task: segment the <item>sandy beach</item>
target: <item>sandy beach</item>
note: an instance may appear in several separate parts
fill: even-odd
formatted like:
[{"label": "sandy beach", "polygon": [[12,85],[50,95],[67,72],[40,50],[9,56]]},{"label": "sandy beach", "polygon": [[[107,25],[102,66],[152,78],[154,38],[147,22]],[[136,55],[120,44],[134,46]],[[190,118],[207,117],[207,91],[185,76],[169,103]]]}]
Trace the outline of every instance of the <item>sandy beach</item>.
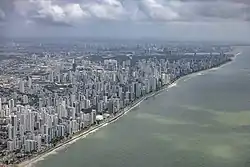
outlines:
[{"label": "sandy beach", "polygon": [[37,162],[44,160],[44,158],[57,153],[57,151],[59,151],[65,148],[69,145],[73,144],[75,142],[88,136],[88,135],[93,133],[110,124],[115,122],[120,119],[125,115],[138,106],[145,100],[160,93],[169,88],[176,86],[176,84],[180,78],[179,79],[157,91],[149,94],[137,100],[129,107],[124,108],[122,112],[110,120],[110,121],[102,123],[96,127],[92,127],[88,130],[81,133],[77,135],[72,137],[73,138],[68,141],[67,141],[64,143],[60,144],[51,150],[45,153],[43,153],[31,159],[24,161],[17,165],[20,167],[30,167],[34,166]]},{"label": "sandy beach", "polygon": [[135,102],[134,103],[131,107],[127,107],[119,114],[110,120],[111,121],[101,123],[100,125],[92,127],[88,130],[81,133],[77,135],[72,137],[73,138],[68,141],[67,141],[64,143],[60,144],[54,148],[52,150],[37,156],[33,158],[20,163],[20,164],[17,165],[20,167],[31,167],[36,163],[39,161],[43,160],[46,157],[51,155],[56,154],[56,152],[61,150],[77,141],[77,140],[82,139],[86,137],[90,134],[95,132],[111,123],[113,123],[120,119],[122,116],[126,114],[132,110],[136,107],[140,105],[140,103],[144,101],[145,99],[155,95],[158,92],[155,92],[153,93],[143,97]]}]

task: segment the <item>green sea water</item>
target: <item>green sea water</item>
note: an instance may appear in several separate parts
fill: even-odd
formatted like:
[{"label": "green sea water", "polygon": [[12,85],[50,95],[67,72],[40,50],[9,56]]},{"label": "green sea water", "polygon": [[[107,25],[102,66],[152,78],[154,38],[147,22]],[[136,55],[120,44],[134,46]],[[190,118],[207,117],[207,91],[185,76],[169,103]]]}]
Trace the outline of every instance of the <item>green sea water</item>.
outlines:
[{"label": "green sea water", "polygon": [[42,167],[250,167],[250,47],[237,48],[242,50],[242,54],[238,56],[235,61],[219,68],[187,76],[178,81],[176,85],[159,95],[145,101],[138,107],[115,123],[109,125],[83,139],[79,140],[73,144],[55,154],[50,156],[39,162],[35,166]]}]

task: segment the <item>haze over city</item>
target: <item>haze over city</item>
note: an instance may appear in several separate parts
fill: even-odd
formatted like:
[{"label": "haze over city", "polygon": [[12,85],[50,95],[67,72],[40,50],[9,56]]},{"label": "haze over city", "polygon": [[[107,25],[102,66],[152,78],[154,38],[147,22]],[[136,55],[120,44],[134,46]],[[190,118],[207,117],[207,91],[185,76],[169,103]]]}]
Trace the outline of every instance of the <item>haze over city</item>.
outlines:
[{"label": "haze over city", "polygon": [[250,0],[0,0],[0,166],[37,167],[83,167],[153,167],[249,167],[250,135]]},{"label": "haze over city", "polygon": [[1,36],[8,37],[96,37],[129,38],[133,39],[138,38],[157,38],[169,40],[184,40],[235,41],[249,41],[250,31],[249,19],[250,20],[250,0],[0,0],[0,18]]}]

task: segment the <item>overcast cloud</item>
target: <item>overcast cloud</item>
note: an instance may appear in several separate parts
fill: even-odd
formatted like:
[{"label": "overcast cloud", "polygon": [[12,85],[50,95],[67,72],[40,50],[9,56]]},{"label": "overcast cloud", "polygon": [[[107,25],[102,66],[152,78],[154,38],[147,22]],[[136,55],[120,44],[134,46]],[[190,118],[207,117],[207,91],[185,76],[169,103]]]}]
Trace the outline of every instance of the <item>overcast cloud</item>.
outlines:
[{"label": "overcast cloud", "polygon": [[[117,32],[116,36],[147,36],[174,37],[169,32],[173,33],[176,28],[176,37],[180,38],[178,30],[188,29],[197,30],[197,34],[202,33],[199,27],[202,27],[210,34],[224,33],[226,38],[229,34],[233,33],[243,37],[250,34],[250,0],[0,0],[0,23],[5,26],[5,34],[20,35],[29,35],[33,36],[40,35],[55,35],[60,36],[66,32],[68,35],[77,36],[105,36]],[[237,27],[232,27],[228,28],[224,26],[241,26],[241,28]],[[157,31],[158,33],[152,32]]]},{"label": "overcast cloud", "polygon": [[39,23],[39,21],[54,24],[53,22],[60,23],[74,24],[90,20],[100,19],[103,20],[113,20],[120,21],[124,20],[143,21],[157,22],[160,21],[201,21],[209,19],[220,20],[222,19],[242,21],[247,20],[249,13],[250,4],[248,0],[14,0],[11,2],[14,6],[14,12],[24,17],[24,19],[31,19],[35,18],[36,22]]}]

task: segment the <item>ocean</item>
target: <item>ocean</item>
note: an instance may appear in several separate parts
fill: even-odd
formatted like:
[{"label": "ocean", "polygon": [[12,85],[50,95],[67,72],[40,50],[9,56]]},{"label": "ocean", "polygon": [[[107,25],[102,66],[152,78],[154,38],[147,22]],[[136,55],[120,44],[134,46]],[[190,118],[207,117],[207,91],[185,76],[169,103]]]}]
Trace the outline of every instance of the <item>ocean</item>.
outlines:
[{"label": "ocean", "polygon": [[189,75],[180,79],[168,89],[160,94],[145,101],[118,121],[107,126],[70,145],[38,162],[35,166],[40,167],[130,167],[236,167],[250,167],[250,47],[242,47],[237,49],[243,52],[232,62],[221,67]]}]

